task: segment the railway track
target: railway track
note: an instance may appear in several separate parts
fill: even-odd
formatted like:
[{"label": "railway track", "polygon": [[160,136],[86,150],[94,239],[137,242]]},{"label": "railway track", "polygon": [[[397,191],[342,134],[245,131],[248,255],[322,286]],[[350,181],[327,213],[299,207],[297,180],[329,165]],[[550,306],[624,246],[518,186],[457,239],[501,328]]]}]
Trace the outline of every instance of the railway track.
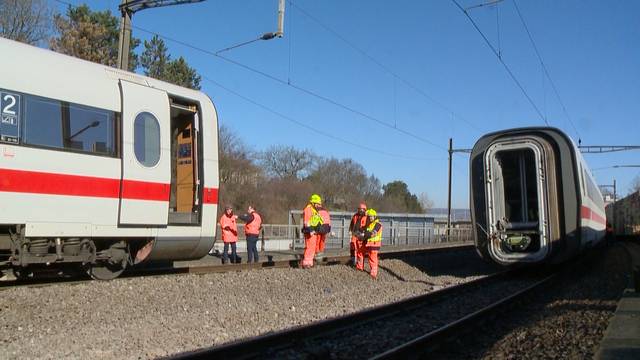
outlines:
[{"label": "railway track", "polygon": [[[196,274],[221,273],[239,271],[285,268],[299,268],[299,259],[290,259],[288,260],[275,260],[257,263],[226,264],[224,265],[202,265],[183,267],[162,266],[137,268],[126,271],[123,275],[118,278],[111,281],[135,277],[151,276]],[[71,285],[85,283],[89,281],[94,281],[89,276],[82,274],[75,276],[58,276],[52,274],[42,278],[4,281],[0,282],[0,291],[18,287],[39,287],[60,284],[66,284]],[[473,245],[454,246],[433,248],[414,249],[384,252],[380,254],[380,259],[390,259],[423,254],[434,254],[447,252],[468,251],[473,248]],[[350,256],[346,255],[344,256],[326,256],[317,260],[317,265],[326,266],[343,264],[348,264],[350,260]]]},{"label": "railway track", "polygon": [[422,352],[445,340],[453,333],[483,319],[553,279],[555,275],[533,275],[514,271],[498,273],[460,285],[444,288],[424,295],[393,303],[372,308],[342,317],[327,320],[224,345],[176,355],[170,359],[199,359],[218,358],[233,359],[278,358],[282,359],[343,358],[355,359],[366,358],[384,359],[417,357]]}]

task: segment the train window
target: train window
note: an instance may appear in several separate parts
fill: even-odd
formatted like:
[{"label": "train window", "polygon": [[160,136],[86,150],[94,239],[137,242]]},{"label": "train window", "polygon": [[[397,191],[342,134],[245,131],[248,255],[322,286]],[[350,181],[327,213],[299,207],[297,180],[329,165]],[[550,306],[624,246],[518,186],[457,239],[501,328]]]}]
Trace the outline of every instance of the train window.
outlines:
[{"label": "train window", "polygon": [[147,112],[142,112],[135,117],[134,124],[134,152],[137,159],[141,164],[148,167],[152,167],[156,165],[160,158],[160,130],[159,123],[155,116]]},{"label": "train window", "polygon": [[24,113],[22,137],[22,142],[26,144],[110,156],[116,156],[115,135],[115,112],[35,96],[24,95]]}]

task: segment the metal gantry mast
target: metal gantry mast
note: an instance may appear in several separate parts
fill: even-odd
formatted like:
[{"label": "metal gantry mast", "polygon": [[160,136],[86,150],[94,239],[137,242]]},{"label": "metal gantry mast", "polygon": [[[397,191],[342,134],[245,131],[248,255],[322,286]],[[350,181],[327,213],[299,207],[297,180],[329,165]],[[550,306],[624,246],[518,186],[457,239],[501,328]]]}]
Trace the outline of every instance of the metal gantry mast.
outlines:
[{"label": "metal gantry mast", "polygon": [[[118,68],[128,71],[128,62],[131,32],[132,25],[131,20],[133,14],[139,11],[151,8],[195,3],[204,1],[206,0],[121,0],[119,7],[122,16],[119,43],[118,56]],[[252,42],[258,40],[269,40],[275,38],[281,38],[284,34],[284,24],[285,0],[279,0],[278,11],[278,16],[277,31],[265,33],[258,38],[254,40],[227,48],[220,51],[226,51]]]},{"label": "metal gantry mast", "polygon": [[124,70],[128,70],[131,29],[131,18],[134,13],[145,9],[168,6],[201,2],[205,0],[122,0],[119,9],[122,15],[120,34],[119,38],[118,61],[118,68]]},{"label": "metal gantry mast", "polygon": [[578,147],[582,153],[601,153],[616,152],[634,150],[640,150],[640,146],[636,145],[593,145],[589,146],[579,145]]}]

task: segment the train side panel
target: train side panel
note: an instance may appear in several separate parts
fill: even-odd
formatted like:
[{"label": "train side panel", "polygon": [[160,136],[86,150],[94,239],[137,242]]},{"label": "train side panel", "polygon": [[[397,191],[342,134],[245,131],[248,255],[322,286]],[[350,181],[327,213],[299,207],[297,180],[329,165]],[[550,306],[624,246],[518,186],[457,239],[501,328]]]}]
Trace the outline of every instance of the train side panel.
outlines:
[{"label": "train side panel", "polygon": [[[35,239],[42,259],[32,256],[31,261],[45,261],[43,251],[55,241],[58,261],[66,239],[102,239],[107,242],[87,251],[94,252],[123,240],[138,240],[151,246],[144,256],[150,259],[190,259],[204,256],[215,239],[218,195],[218,126],[216,110],[210,98],[201,92],[0,38],[0,67],[7,70],[0,81],[0,92],[16,105],[1,103],[8,110],[7,125],[0,128],[0,227],[0,238],[11,236],[26,242],[22,252],[29,250],[29,239]],[[146,163],[145,157],[155,146],[159,146],[159,161]],[[143,122],[145,127],[141,132],[137,119],[144,113],[152,114],[151,120]],[[176,183],[176,172],[192,177],[191,181]],[[146,137],[157,130],[160,141]],[[81,258],[74,249],[68,252],[74,254],[64,259]],[[95,261],[96,253],[86,258]],[[95,133],[107,134],[97,139]],[[12,262],[18,261],[14,252]],[[78,240],[73,240],[76,249]]]}]

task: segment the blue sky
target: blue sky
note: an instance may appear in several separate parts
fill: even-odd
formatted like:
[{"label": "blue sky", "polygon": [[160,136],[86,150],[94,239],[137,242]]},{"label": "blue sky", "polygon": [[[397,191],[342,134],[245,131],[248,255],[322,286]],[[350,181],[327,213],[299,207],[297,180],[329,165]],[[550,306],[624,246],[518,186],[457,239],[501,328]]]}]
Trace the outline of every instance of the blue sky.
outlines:
[{"label": "blue sky", "polygon": [[[415,1],[337,1],[287,0],[284,38],[257,42],[221,54],[237,64],[165,39],[173,57],[184,56],[204,77],[201,88],[215,100],[221,123],[236,131],[248,145],[259,151],[275,143],[310,149],[321,155],[355,159],[384,182],[403,179],[414,193],[426,192],[437,206],[446,206],[448,137],[453,137],[455,148],[469,148],[485,132],[520,126],[545,125],[543,121],[463,13],[449,0]],[[566,116],[544,72],[511,0],[468,11],[548,121],[585,145],[640,145],[640,106],[640,1],[565,0],[522,0],[516,1],[569,116]],[[147,10],[134,14],[133,25],[213,52],[249,40],[276,28],[277,0],[247,0],[229,1],[210,0],[200,3]],[[454,156],[453,206],[468,207],[468,156],[461,154]],[[640,151],[584,155],[592,170],[620,164],[640,164]],[[611,184],[614,178],[625,195],[640,168],[594,170],[599,184]],[[67,1],[74,4],[87,3],[92,9],[117,11],[119,0]],[[480,4],[487,0],[457,0],[464,7]],[[147,40],[151,35],[134,28],[134,36]],[[268,75],[262,75],[236,64],[244,65]],[[307,94],[313,92],[335,104]],[[345,141],[322,135],[328,133]],[[66,7],[53,3],[62,12]]]}]

